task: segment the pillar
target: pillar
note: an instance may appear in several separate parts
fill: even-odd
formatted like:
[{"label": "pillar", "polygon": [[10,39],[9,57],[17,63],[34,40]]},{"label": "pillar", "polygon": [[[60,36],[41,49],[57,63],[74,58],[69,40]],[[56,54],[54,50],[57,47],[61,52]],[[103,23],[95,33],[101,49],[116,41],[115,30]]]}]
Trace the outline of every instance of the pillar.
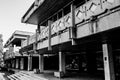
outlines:
[{"label": "pillar", "polygon": [[18,69],[19,65],[19,59],[16,59],[16,69]]},{"label": "pillar", "polygon": [[65,73],[65,54],[61,52],[59,52],[59,71]]},{"label": "pillar", "polygon": [[28,71],[32,70],[32,57],[30,56],[28,56]]},{"label": "pillar", "polygon": [[[44,71],[44,56],[45,55],[41,54],[39,56],[39,67],[40,73],[43,73]],[[48,66],[49,66],[49,65],[48,64]]]},{"label": "pillar", "polygon": [[14,68],[14,60],[12,60],[12,68]]},{"label": "pillar", "polygon": [[104,70],[105,80],[115,80],[115,76],[114,69],[113,61],[112,50],[112,46],[108,43],[105,42],[102,44],[103,54],[104,68]]},{"label": "pillar", "polygon": [[20,65],[20,69],[22,69],[23,71],[24,67],[24,58],[21,58]]},{"label": "pillar", "polygon": [[54,72],[54,76],[57,77],[61,78],[62,76],[63,78],[66,72],[65,69],[65,54],[61,52],[59,52],[59,72]]}]

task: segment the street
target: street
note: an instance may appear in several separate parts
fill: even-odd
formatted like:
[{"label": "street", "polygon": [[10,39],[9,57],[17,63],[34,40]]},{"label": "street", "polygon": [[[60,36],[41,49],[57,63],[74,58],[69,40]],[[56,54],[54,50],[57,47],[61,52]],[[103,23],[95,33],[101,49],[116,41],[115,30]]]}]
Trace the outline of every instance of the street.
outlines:
[{"label": "street", "polygon": [[0,73],[0,80],[6,80],[4,76],[5,74],[4,73]]},{"label": "street", "polygon": [[4,70],[0,70],[0,80],[9,80],[7,76],[11,75],[12,73],[12,72]]}]

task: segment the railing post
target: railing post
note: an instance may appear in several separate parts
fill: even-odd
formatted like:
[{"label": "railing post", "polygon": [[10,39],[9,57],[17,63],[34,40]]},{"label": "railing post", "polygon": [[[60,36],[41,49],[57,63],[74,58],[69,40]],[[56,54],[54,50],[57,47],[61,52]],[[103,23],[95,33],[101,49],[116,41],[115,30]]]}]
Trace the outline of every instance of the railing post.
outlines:
[{"label": "railing post", "polygon": [[51,43],[51,27],[52,21],[48,20],[49,33],[48,36],[48,50],[52,50]]},{"label": "railing post", "polygon": [[35,43],[33,43],[33,50],[35,54],[38,52],[36,51],[37,49],[37,45],[38,41],[37,43],[38,37],[38,29],[36,29],[35,39]]},{"label": "railing post", "polygon": [[29,40],[30,36],[27,36],[27,47],[29,44]]},{"label": "railing post", "polygon": [[71,7],[71,16],[72,20],[71,18],[72,22],[72,26],[70,30],[71,30],[71,33],[72,45],[76,45],[75,39],[76,37],[76,32],[75,19],[75,8],[76,8],[72,2]]}]

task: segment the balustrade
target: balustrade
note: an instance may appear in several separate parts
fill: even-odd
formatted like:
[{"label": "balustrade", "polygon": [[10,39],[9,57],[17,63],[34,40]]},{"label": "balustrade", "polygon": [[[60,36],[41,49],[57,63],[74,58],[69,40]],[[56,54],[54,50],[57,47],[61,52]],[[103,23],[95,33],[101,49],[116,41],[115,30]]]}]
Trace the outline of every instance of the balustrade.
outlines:
[{"label": "balustrade", "polygon": [[[91,0],[87,2],[79,7],[75,9],[75,24],[78,24],[82,27],[80,28],[76,28],[78,29],[77,32],[77,36],[78,38],[83,37],[87,35],[90,35],[92,31],[92,29],[96,29],[95,25],[89,24],[91,23],[87,24],[81,25],[81,23],[87,21],[85,20],[90,20],[92,16],[100,15],[106,11],[106,9],[110,9],[119,5],[120,4],[120,0]],[[53,35],[68,28],[72,26],[72,20],[71,13],[68,13],[68,14],[56,21],[51,24],[51,35]],[[39,42],[39,46],[41,45],[45,47],[49,46],[47,45],[49,44],[46,44],[49,31],[49,30],[48,26],[45,26],[44,29],[43,28],[38,36],[38,37],[37,41],[41,41]],[[59,40],[57,40],[61,38],[59,37],[61,34],[56,35],[58,36],[52,36],[52,40],[51,44],[53,45],[59,43]],[[32,36],[31,36],[29,40],[29,44],[31,44],[35,42],[35,35],[34,35]],[[27,41],[25,41],[27,40],[23,41],[22,46],[24,46],[22,47],[27,46]],[[69,36],[69,30],[66,34]],[[94,33],[98,31],[96,31],[94,32],[93,30]],[[66,40],[68,41],[67,38]],[[43,41],[44,40],[46,41]]]},{"label": "balustrade", "polygon": [[22,41],[22,43],[21,47],[23,47],[27,46],[27,40],[23,40],[25,41]]},{"label": "balustrade", "polygon": [[34,35],[30,36],[29,41],[28,45],[29,43],[29,45],[35,42],[36,38],[36,37],[35,33]]}]

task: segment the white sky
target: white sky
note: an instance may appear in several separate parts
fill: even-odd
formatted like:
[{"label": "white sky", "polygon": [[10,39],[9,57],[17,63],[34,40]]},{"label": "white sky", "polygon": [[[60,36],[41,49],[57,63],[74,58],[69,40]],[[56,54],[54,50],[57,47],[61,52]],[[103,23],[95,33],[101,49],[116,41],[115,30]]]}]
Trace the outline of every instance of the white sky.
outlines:
[{"label": "white sky", "polygon": [[26,12],[35,0],[0,0],[0,34],[4,35],[3,36],[3,42],[4,40],[3,44],[11,37],[12,33],[16,30],[20,30],[24,31],[35,32],[36,27],[35,25],[31,25],[23,23],[21,23],[21,19],[22,17]]}]

